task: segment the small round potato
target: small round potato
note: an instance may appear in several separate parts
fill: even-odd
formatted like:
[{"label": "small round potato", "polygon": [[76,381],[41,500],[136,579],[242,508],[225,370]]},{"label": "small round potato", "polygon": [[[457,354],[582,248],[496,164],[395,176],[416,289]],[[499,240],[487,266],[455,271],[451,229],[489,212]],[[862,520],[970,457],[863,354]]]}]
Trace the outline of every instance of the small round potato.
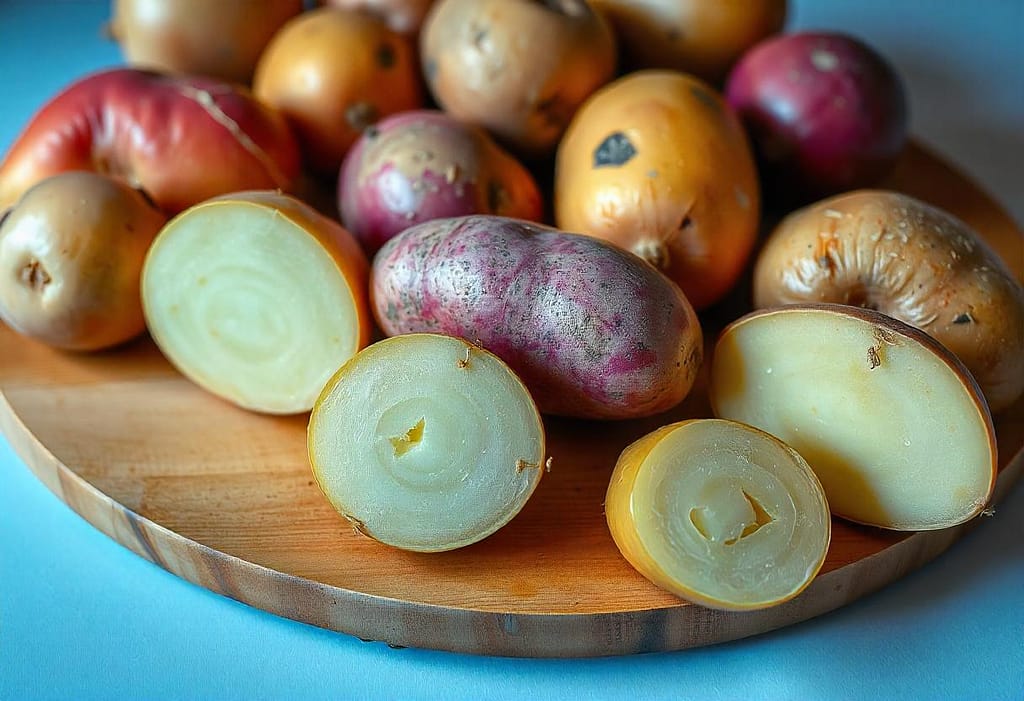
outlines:
[{"label": "small round potato", "polygon": [[89,351],[112,346],[133,338],[145,330],[140,294],[140,274],[147,250],[166,219],[141,193],[125,184],[102,175],[86,172],[69,172],[49,177],[30,189],[0,221],[0,317],[16,331],[58,348]]},{"label": "small round potato", "polygon": [[1024,393],[1024,290],[997,255],[970,227],[946,212],[914,198],[896,192],[864,190],[829,198],[787,216],[770,235],[756,262],[754,273],[754,304],[758,307],[811,302],[831,302],[875,309],[925,331],[958,356],[981,386],[992,412],[1006,408]]}]

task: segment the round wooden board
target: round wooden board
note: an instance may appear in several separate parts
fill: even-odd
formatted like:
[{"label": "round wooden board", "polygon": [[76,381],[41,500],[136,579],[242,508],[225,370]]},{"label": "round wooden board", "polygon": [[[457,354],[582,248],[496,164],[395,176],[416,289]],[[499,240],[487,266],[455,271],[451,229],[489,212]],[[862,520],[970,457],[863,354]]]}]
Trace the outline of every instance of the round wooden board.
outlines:
[{"label": "round wooden board", "polygon": [[[306,416],[283,418],[249,414],[201,391],[174,371],[147,338],[107,354],[79,355],[57,352],[19,337],[0,325],[0,426],[26,463],[50,489],[96,527],[140,555],[194,583],[265,610],[314,625],[396,645],[513,656],[597,656],[680,649],[739,638],[801,621],[844,605],[908,573],[947,549],[965,527],[906,535],[835,522],[827,562],[813,584],[791,603],[758,612],[728,613],[687,604],[653,586],[625,563],[607,532],[602,507],[608,476],[622,447],[656,426],[685,417],[709,415],[703,379],[682,406],[668,414],[646,420],[611,424],[551,419],[547,423],[553,467],[525,509],[506,527],[482,543],[444,554],[415,554],[385,547],[358,534],[328,506],[311,477],[305,452]],[[1004,211],[966,178],[917,145],[909,149],[886,186],[911,193],[954,212],[981,231],[1024,277],[1024,237]],[[1001,470],[997,498],[1007,490],[1024,466],[1024,404],[1023,400],[996,418]],[[742,311],[743,290],[704,322],[710,342],[721,323]]]}]

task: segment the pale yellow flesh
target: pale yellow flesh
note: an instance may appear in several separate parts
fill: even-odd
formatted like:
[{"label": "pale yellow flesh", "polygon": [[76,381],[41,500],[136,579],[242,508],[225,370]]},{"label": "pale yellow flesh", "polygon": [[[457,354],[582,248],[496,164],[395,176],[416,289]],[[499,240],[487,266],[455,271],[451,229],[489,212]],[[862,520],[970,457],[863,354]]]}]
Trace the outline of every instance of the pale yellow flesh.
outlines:
[{"label": "pale yellow flesh", "polygon": [[780,442],[749,427],[721,420],[703,420],[683,423],[660,439],[645,457],[636,474],[629,505],[637,537],[648,557],[647,575],[667,589],[704,605],[735,609],[754,609],[786,601],[807,586],[823,563],[830,539],[830,515],[821,486],[804,460]]},{"label": "pale yellow flesh", "polygon": [[143,299],[148,328],[162,351],[188,377],[204,388],[245,408],[272,413],[296,413],[310,410],[328,378],[359,349],[358,319],[353,294],[333,259],[314,236],[267,205],[227,202],[192,209],[171,222],[159,236],[144,264]]},{"label": "pale yellow flesh", "polygon": [[833,513],[863,523],[901,530],[933,529],[955,525],[979,513],[991,495],[996,451],[983,407],[964,379],[935,350],[914,339],[881,328],[863,319],[820,310],[781,311],[739,322],[724,333],[714,352],[710,393],[716,415],[754,425],[782,439],[805,457],[821,480]]},{"label": "pale yellow flesh", "polygon": [[414,334],[386,339],[363,350],[330,381],[311,416],[308,438],[310,461],[320,487],[336,509],[365,534],[395,547],[423,551],[451,550],[481,540],[507,523],[525,504],[539,482],[544,469],[544,430],[533,400],[519,379],[496,357],[455,338],[429,334]]}]

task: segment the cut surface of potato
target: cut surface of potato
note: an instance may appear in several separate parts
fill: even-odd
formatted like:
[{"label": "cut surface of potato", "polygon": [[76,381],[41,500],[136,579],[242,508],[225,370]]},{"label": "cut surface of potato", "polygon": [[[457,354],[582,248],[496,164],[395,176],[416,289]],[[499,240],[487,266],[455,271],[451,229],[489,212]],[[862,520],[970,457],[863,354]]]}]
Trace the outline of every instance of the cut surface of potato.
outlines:
[{"label": "cut surface of potato", "polygon": [[796,305],[750,313],[725,329],[716,344],[711,372],[710,397],[715,415],[753,425],[780,438],[806,458],[823,485],[833,514],[861,523],[897,530],[926,530],[953,526],[977,515],[989,501],[996,473],[996,447],[990,414],[974,379],[952,354],[920,330],[871,310],[835,305]]},{"label": "cut surface of potato", "polygon": [[606,515],[611,533],[622,554],[643,575],[666,590],[694,602],[720,609],[749,610],[779,604],[797,595],[811,582],[823,563],[829,545],[831,528],[829,511],[821,485],[803,458],[779,439],[746,425],[719,419],[697,419],[661,427],[625,449],[616,466],[607,492]]},{"label": "cut surface of potato", "polygon": [[479,541],[501,528],[521,510],[538,484],[544,470],[544,431],[536,406],[519,378],[496,356],[455,337],[427,334],[410,334],[382,340],[360,352],[331,379],[312,412],[308,430],[308,451],[313,474],[331,505],[363,534],[401,549],[430,552],[450,550]]},{"label": "cut surface of potato", "polygon": [[186,211],[168,224],[151,247],[143,272],[143,298],[147,324],[157,345],[175,366],[200,386],[247,409],[272,413],[297,413],[310,410],[326,382],[341,365],[368,342],[370,325],[365,289],[368,264],[353,239],[347,247],[338,245],[349,233],[292,198],[272,193],[252,193],[212,200]]}]

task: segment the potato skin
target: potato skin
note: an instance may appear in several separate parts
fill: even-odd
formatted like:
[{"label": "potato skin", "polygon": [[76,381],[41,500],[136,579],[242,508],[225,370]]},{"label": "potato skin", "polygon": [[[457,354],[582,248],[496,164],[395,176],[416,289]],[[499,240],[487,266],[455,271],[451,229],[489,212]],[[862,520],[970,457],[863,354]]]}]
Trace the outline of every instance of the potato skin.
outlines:
[{"label": "potato skin", "polygon": [[481,129],[461,123],[439,111],[421,110],[397,114],[381,121],[365,132],[351,149],[343,163],[338,185],[338,205],[344,224],[360,241],[370,255],[396,234],[409,227],[427,220],[481,213],[538,221],[543,213],[541,195],[531,173]]},{"label": "potato skin", "polygon": [[123,54],[130,65],[168,72],[203,75],[233,82],[248,83],[260,54],[273,35],[287,20],[303,11],[303,0],[145,0],[114,0],[110,28],[113,38],[121,45]]},{"label": "potato skin", "polygon": [[371,275],[371,304],[379,325],[387,335],[424,331],[460,336],[500,356],[523,379],[543,413],[602,419],[618,419],[651,415],[671,408],[689,393],[702,361],[702,334],[696,315],[679,288],[638,257],[595,239],[513,219],[476,215],[428,222],[412,227],[388,242],[375,257]]},{"label": "potato skin", "polygon": [[583,0],[438,0],[427,16],[420,37],[420,53],[423,69],[432,94],[445,111],[463,121],[482,126],[523,158],[541,158],[553,151],[571,117],[588,95],[613,77],[617,61],[616,42],[610,25]]},{"label": "potato skin", "polygon": [[771,232],[754,267],[754,303],[756,307],[812,302],[838,303],[872,308],[923,330],[955,354],[977,379],[993,413],[1010,405],[1024,393],[1024,290],[995,252],[966,224],[940,209],[901,193],[879,190],[862,190],[826,199],[790,214]]},{"label": "potato skin", "polygon": [[167,220],[143,195],[123,183],[95,173],[71,172],[48,177],[26,192],[19,202],[0,219],[0,318],[17,331],[55,347],[79,351],[92,351],[116,345],[141,334],[145,328],[140,292],[140,278],[144,259],[152,242]]},{"label": "potato skin", "polygon": [[111,175],[143,190],[169,215],[211,197],[238,190],[275,188],[290,190],[300,171],[298,145],[281,115],[259,102],[243,87],[201,77],[171,76],[135,69],[111,69],[81,78],[52,99],[31,120],[0,164],[0,209],[14,203],[29,187],[50,175],[79,169]]}]

